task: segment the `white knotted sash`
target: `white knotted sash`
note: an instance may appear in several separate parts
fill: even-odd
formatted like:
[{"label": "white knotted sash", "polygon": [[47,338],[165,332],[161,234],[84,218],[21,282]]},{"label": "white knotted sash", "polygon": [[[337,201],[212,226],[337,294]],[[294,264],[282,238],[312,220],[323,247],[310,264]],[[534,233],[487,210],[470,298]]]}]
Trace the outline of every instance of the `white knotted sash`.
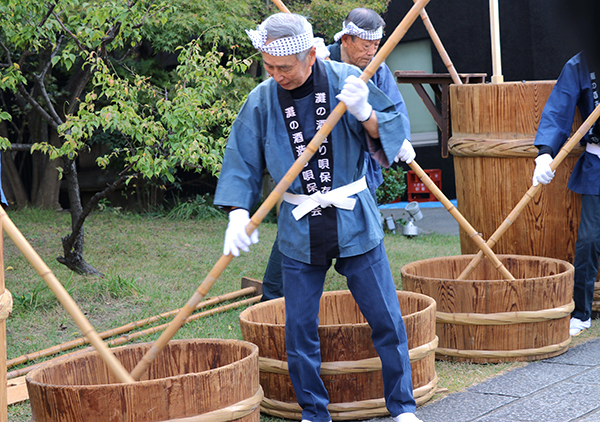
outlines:
[{"label": "white knotted sash", "polygon": [[320,206],[324,208],[331,206],[347,210],[353,210],[357,200],[349,197],[367,189],[367,184],[364,176],[360,179],[351,183],[332,190],[326,193],[317,192],[310,195],[284,193],[283,199],[290,204],[297,205],[292,211],[294,217],[297,221],[314,209]]}]

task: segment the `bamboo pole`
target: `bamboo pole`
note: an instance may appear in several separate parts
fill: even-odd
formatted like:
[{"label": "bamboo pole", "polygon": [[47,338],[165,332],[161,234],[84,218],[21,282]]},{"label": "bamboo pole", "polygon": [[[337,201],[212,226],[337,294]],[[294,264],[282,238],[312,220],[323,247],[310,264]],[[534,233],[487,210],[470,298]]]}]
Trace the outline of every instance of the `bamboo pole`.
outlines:
[{"label": "bamboo pole", "polygon": [[463,84],[458,74],[435,29],[425,9],[420,12],[420,16],[423,22],[425,27],[429,34],[444,64],[448,70],[454,83],[458,85]]},{"label": "bamboo pole", "polygon": [[[247,233],[251,234],[263,220],[307,163],[316,152],[323,141],[346,111],[346,105],[341,101],[334,109],[303,152],[254,214],[246,228]],[[202,299],[233,258],[231,254],[226,256],[222,255],[205,279],[170,325],[137,364],[131,374],[134,379],[139,379],[146,369],[173,336],[194,308]],[[360,77],[363,81],[367,82],[414,22],[420,12],[430,0],[418,0],[399,24],[383,46],[364,70]]]},{"label": "bamboo pole", "polygon": [[97,350],[109,369],[121,383],[131,383],[135,381],[111,352],[103,342],[70,295],[62,285],[56,278],[49,268],[26,240],[22,234],[10,219],[4,209],[0,206],[0,220],[5,231],[28,261],[30,262],[58,299],[78,326],[84,336],[88,337],[91,343]]},{"label": "bamboo pole", "polygon": [[278,8],[281,12],[286,13],[291,13],[287,7],[285,6],[281,0],[272,0],[273,2]]},{"label": "bamboo pole", "polygon": [[[0,366],[1,370],[0,381],[0,422],[8,422],[8,410],[7,412],[8,404],[6,366],[7,353],[6,328],[6,317],[0,317]],[[0,289],[1,295],[8,294],[5,290],[4,261],[4,257],[3,238],[1,229],[2,225],[2,221],[0,219]]]},{"label": "bamboo pole", "polygon": [[[19,356],[6,362],[6,368],[26,363],[33,360],[63,352],[89,343],[89,340],[85,337],[81,337],[76,339],[32,353]],[[140,320],[109,330],[99,333],[99,337],[104,339],[125,333],[144,326],[175,315],[181,309],[176,309],[144,319]],[[212,298],[201,303],[196,306],[196,310],[248,295],[256,293],[256,287],[248,287],[243,289]]]},{"label": "bamboo pole", "polygon": [[[555,170],[582,138],[590,129],[600,116],[600,103],[582,124],[571,138],[563,146],[557,155],[550,164],[551,169]],[[531,186],[521,199],[498,228],[487,241],[487,245],[491,248],[495,245],[504,232],[509,228],[529,202],[541,188],[542,184],[535,186]],[[465,280],[482,260],[481,250],[470,262],[457,279],[460,280]]]},{"label": "bamboo pole", "polygon": [[[197,319],[221,313],[247,305],[251,305],[261,300],[259,295],[240,301],[218,307],[192,315],[186,319],[185,323],[193,321]],[[168,327],[169,324],[163,324],[151,328],[128,335],[122,336],[118,338],[111,340],[106,343],[109,346],[116,346],[121,345],[141,337],[161,331]],[[60,356],[34,365],[9,372],[6,378],[10,379],[24,375],[56,359],[61,359],[65,357],[71,357],[93,349],[89,347],[77,351],[66,354]]]},{"label": "bamboo pole", "polygon": [[491,249],[482,238],[481,234],[477,232],[448,199],[423,170],[414,160],[409,165],[411,168],[424,184],[445,207],[449,211],[459,224],[473,240],[493,264],[496,269],[500,272],[505,279],[511,280],[515,279],[499,260]]},{"label": "bamboo pole", "polygon": [[490,0],[490,20],[491,40],[492,60],[493,74],[490,81],[495,84],[504,82],[502,73],[501,58],[500,33],[499,26],[499,17],[498,0]]}]

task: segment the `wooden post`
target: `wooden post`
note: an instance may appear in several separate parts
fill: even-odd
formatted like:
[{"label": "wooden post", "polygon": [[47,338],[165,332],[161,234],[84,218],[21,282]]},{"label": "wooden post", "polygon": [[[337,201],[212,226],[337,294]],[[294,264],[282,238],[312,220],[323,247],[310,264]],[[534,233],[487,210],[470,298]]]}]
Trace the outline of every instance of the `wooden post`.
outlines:
[{"label": "wooden post", "polygon": [[[12,308],[12,300],[10,306],[11,309],[1,309],[2,315],[0,318],[0,369],[1,373],[0,378],[0,422],[8,422],[7,401],[7,388],[6,365],[7,353],[6,330],[6,318]],[[2,223],[0,219],[0,292],[2,292],[2,297],[10,294],[5,288],[4,265],[3,237],[2,232]]]},{"label": "wooden post", "polygon": [[504,82],[502,73],[501,58],[500,33],[499,26],[499,19],[498,0],[490,0],[490,21],[491,39],[492,61],[493,74],[491,80],[492,83],[500,83]]}]

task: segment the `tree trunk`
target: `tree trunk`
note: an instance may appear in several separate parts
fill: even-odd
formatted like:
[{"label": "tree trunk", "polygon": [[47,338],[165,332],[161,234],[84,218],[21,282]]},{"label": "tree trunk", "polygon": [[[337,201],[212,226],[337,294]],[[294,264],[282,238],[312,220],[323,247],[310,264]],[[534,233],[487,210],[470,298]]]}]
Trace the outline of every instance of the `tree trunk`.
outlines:
[{"label": "tree trunk", "polygon": [[80,220],[85,219],[81,202],[76,165],[71,159],[68,163],[65,169],[72,224],[72,234],[62,237],[63,252],[65,256],[57,257],[57,261],[66,266],[73,271],[79,274],[90,275],[97,275],[101,276],[104,275],[87,263],[83,257],[84,239],[84,229],[83,224]]},{"label": "tree trunk", "polygon": [[[34,199],[32,201],[34,206],[45,209],[60,210],[62,209],[59,202],[60,185],[59,174],[57,168],[61,163],[59,159],[54,160],[50,160],[48,155],[44,154],[38,157],[39,173],[41,177],[39,180],[37,191],[31,194]],[[43,129],[47,129],[49,132],[50,143],[56,147],[60,147],[60,140],[57,132],[54,128],[50,127],[46,124],[42,124]]]}]

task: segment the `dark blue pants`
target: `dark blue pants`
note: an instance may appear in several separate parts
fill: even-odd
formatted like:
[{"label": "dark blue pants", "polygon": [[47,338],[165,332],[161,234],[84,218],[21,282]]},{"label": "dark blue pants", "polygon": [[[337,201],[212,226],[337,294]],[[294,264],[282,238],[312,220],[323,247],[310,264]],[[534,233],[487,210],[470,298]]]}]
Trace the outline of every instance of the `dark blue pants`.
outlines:
[{"label": "dark blue pants", "polygon": [[600,195],[582,195],[581,202],[581,216],[578,231],[578,235],[575,247],[575,252],[574,265],[575,269],[574,282],[574,295],[575,308],[571,315],[581,320],[585,321],[590,318],[594,292],[594,286],[598,272],[600,251]]},{"label": "dark blue pants", "polygon": [[274,242],[263,278],[263,291],[261,301],[262,302],[278,298],[283,297],[284,293],[282,272],[281,267],[282,256],[278,246],[278,239],[276,238]]},{"label": "dark blue pants", "polygon": [[[407,337],[389,264],[382,241],[379,246],[360,256],[336,259],[335,269],[347,278],[348,287],[373,331],[372,338],[375,348],[381,359],[386,406],[392,416],[415,411],[416,405],[412,393],[412,384]],[[308,265],[283,255],[282,263],[285,297],[286,319],[286,340],[287,358],[290,375],[298,401],[303,410],[302,417],[315,422],[326,422],[331,420],[327,407],[329,400],[328,394],[319,375],[321,362],[318,329],[318,312],[326,273],[331,265]]]}]

